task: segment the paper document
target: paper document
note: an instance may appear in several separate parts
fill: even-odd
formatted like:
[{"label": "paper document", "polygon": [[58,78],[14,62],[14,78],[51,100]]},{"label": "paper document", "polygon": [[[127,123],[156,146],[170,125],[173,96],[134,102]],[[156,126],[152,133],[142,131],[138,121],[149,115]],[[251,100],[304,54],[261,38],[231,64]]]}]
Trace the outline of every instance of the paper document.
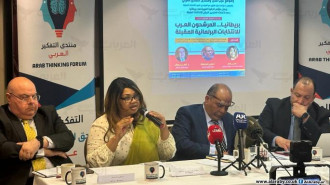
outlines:
[{"label": "paper document", "polygon": [[170,168],[170,172],[171,176],[188,176],[201,175],[206,173],[203,168],[202,166],[190,166],[192,165],[187,166],[171,165],[168,167]]},{"label": "paper document", "polygon": [[135,174],[133,173],[124,173],[121,171],[110,168],[93,168],[94,172],[98,175],[97,182],[98,184],[111,183],[116,183],[123,182],[134,181],[135,179]]}]

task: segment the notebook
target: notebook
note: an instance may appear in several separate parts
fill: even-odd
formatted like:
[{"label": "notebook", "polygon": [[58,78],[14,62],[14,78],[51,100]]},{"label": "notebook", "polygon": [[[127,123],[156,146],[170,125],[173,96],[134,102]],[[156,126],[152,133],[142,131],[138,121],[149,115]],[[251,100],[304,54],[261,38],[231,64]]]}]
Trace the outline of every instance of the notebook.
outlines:
[{"label": "notebook", "polygon": [[322,151],[323,157],[330,157],[330,149],[329,145],[330,137],[330,133],[325,133],[321,134],[321,135],[318,141],[316,146],[322,148]]}]

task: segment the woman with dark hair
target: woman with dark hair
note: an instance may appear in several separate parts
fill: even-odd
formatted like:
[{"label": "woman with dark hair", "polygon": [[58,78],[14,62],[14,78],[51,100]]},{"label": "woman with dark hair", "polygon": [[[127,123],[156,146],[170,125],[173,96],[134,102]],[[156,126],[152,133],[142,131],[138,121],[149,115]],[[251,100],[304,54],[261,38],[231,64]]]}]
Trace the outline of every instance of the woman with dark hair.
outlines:
[{"label": "woman with dark hair", "polygon": [[165,117],[159,113],[152,111],[149,112],[149,114],[161,120],[162,124],[159,128],[156,125],[138,111],[143,107],[146,108],[146,105],[142,93],[136,84],[132,80],[122,77],[120,77],[112,81],[107,91],[105,99],[105,113],[94,121],[90,130],[87,145],[87,163],[92,167],[101,167],[119,165],[134,164],[152,161],[165,160],[171,159],[174,155],[176,150],[174,139],[167,127]]},{"label": "woman with dark hair", "polygon": [[226,53],[227,57],[231,60],[234,60],[238,58],[239,52],[237,47],[235,46],[230,46],[229,48],[228,46]]}]

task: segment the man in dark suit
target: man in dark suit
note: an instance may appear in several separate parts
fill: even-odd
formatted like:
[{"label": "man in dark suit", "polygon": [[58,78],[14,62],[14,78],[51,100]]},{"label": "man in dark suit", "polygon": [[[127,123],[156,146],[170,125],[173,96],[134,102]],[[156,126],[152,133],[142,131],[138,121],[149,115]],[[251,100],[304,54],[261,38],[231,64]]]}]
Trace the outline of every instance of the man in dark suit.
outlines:
[{"label": "man in dark suit", "polygon": [[64,163],[71,162],[65,152],[71,149],[74,143],[74,138],[72,133],[66,126],[58,115],[53,106],[43,106],[39,108],[38,101],[40,97],[37,93],[35,86],[32,81],[24,77],[16,77],[9,82],[6,95],[8,103],[0,107],[0,185],[12,184],[19,185],[32,184],[33,178],[32,171],[46,168],[50,168]]},{"label": "man in dark suit", "polygon": [[316,145],[321,133],[330,132],[330,126],[329,121],[330,111],[314,102],[315,94],[315,85],[312,79],[308,77],[302,77],[296,81],[291,91],[291,96],[283,99],[274,98],[270,98],[266,101],[266,105],[259,117],[259,124],[263,127],[264,133],[263,138],[268,145],[275,148],[275,150],[284,150],[288,151],[290,147],[290,140],[311,140],[314,147]]},{"label": "man in dark suit", "polygon": [[203,104],[197,104],[181,107],[177,112],[172,130],[172,133],[176,142],[177,151],[173,160],[184,160],[205,158],[208,154],[215,154],[213,145],[210,146],[207,135],[208,127],[216,122],[220,125],[224,133],[224,141],[226,144],[228,153],[231,155],[234,147],[235,129],[233,123],[233,116],[229,113],[227,111],[229,107],[235,105],[232,101],[232,93],[229,87],[224,84],[214,84],[208,91]]}]

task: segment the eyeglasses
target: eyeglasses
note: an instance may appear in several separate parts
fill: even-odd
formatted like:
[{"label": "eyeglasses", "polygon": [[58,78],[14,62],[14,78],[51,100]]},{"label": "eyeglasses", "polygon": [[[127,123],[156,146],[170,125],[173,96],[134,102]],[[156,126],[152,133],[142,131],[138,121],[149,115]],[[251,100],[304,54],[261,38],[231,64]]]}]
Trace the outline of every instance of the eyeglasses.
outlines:
[{"label": "eyeglasses", "polygon": [[[216,103],[216,105],[220,108],[226,107],[224,108],[228,109],[228,108],[233,106],[236,104],[233,102],[231,102],[230,105],[226,104],[228,105],[221,103]],[[216,99],[221,102],[224,102],[218,98],[217,97],[213,95],[208,95]]]},{"label": "eyeglasses", "polygon": [[119,98],[124,101],[126,103],[130,103],[134,100],[133,99],[137,101],[141,100],[140,99],[140,96],[136,94],[137,95],[124,97]]},{"label": "eyeglasses", "polygon": [[12,93],[7,93],[11,95],[12,95],[20,100],[25,102],[29,102],[31,99],[31,97],[33,101],[39,101],[40,99],[40,95],[38,94],[30,95],[32,96],[28,95],[24,94],[25,95],[18,96]]}]

